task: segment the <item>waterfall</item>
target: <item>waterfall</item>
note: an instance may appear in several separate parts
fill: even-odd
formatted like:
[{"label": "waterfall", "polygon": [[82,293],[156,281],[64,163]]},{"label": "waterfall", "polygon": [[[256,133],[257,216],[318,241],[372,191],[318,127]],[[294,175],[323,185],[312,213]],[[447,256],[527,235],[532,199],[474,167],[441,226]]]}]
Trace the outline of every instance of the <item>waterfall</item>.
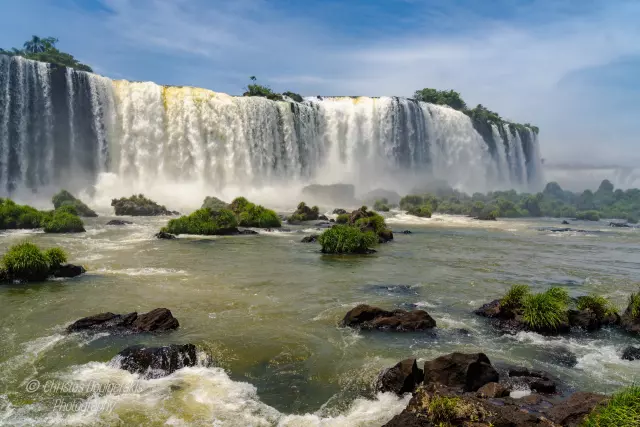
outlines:
[{"label": "waterfall", "polygon": [[537,137],[532,131],[492,125],[481,135],[470,118],[461,112],[449,108],[396,97],[307,97],[304,102],[274,101],[256,97],[237,97],[193,87],[168,87],[149,82],[114,81],[97,75],[15,57],[0,56],[0,195],[54,191],[63,186],[73,190],[101,189],[101,182],[108,178],[113,182],[109,197],[132,190],[150,192],[163,187],[198,189],[202,193],[219,194],[228,189],[290,188],[311,183],[353,183],[361,192],[380,187],[405,192],[418,185],[437,179],[468,192],[517,186],[526,189],[541,182],[540,154]]}]

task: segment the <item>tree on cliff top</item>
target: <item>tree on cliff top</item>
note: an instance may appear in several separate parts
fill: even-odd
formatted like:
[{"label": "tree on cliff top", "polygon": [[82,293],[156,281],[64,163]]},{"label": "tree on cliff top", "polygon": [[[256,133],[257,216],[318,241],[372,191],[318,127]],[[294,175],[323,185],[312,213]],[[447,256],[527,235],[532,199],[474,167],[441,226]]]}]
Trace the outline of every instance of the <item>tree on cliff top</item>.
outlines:
[{"label": "tree on cliff top", "polygon": [[77,70],[91,72],[93,71],[91,67],[78,61],[70,54],[58,50],[55,46],[59,39],[52,37],[47,37],[43,38],[34,35],[31,39],[25,42],[22,50],[15,48],[8,50],[0,49],[0,54],[12,56],[20,56],[29,59],[73,68]]}]

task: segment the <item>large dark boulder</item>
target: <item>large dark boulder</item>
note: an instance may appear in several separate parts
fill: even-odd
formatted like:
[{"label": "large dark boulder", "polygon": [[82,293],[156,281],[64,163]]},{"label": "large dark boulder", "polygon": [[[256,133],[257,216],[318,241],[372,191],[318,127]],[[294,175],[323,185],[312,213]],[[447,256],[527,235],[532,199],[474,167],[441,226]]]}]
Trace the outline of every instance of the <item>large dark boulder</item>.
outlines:
[{"label": "large dark boulder", "polygon": [[548,418],[555,422],[564,426],[576,426],[581,425],[584,418],[587,415],[599,404],[605,401],[607,397],[603,395],[592,393],[576,392],[567,399],[550,409],[548,413]]},{"label": "large dark boulder", "polygon": [[392,392],[401,395],[412,392],[423,380],[423,371],[417,367],[416,359],[410,358],[397,363],[396,365],[381,372],[376,383],[375,390],[381,392]]},{"label": "large dark boulder", "polygon": [[341,326],[358,328],[368,330],[372,329],[398,331],[419,331],[429,329],[436,326],[436,322],[426,311],[422,310],[407,311],[398,309],[393,311],[387,311],[377,307],[361,304],[349,311],[341,322]]},{"label": "large dark boulder", "polygon": [[197,354],[195,345],[191,344],[179,345],[173,345],[157,347],[133,346],[126,348],[117,355],[115,359],[119,364],[120,368],[136,374],[142,374],[147,378],[157,378],[169,375],[179,369],[186,367],[191,367],[197,365]]},{"label": "large dark boulder", "polygon": [[476,391],[485,384],[499,381],[499,374],[493,367],[489,359],[484,353],[468,354],[456,352],[442,356],[430,361],[425,362],[424,369],[424,380],[425,384],[441,384],[448,387],[452,387],[461,388],[465,391]]},{"label": "large dark boulder", "polygon": [[635,360],[640,360],[640,347],[627,346],[623,351],[621,357],[624,360],[634,361]]},{"label": "large dark boulder", "polygon": [[173,317],[171,311],[165,308],[158,308],[146,313],[139,315],[135,312],[124,314],[116,314],[109,312],[83,318],[78,320],[66,328],[68,332],[90,331],[95,332],[128,333],[153,332],[162,332],[179,328],[179,323],[177,319]]},{"label": "large dark boulder", "polygon": [[76,277],[85,273],[86,271],[84,267],[71,264],[62,264],[52,272],[53,277],[60,278],[71,278]]},{"label": "large dark boulder", "polygon": [[319,235],[315,234],[309,236],[305,236],[301,241],[303,243],[313,243],[318,241]]}]

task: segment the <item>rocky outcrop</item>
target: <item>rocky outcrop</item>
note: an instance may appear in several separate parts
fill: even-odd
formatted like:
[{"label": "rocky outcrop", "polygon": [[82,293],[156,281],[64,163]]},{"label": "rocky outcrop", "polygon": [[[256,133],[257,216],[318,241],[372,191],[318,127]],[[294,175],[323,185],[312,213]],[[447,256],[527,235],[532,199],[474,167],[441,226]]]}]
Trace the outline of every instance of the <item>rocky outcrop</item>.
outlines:
[{"label": "rocky outcrop", "polygon": [[287,223],[294,224],[300,223],[304,221],[319,220],[319,208],[316,206],[311,207],[307,206],[305,202],[300,202],[297,207],[296,211],[287,219]]},{"label": "rocky outcrop", "polygon": [[379,330],[396,331],[422,331],[436,327],[436,322],[426,311],[422,310],[407,311],[398,309],[393,311],[387,311],[377,307],[361,304],[349,311],[341,322],[341,326],[357,328],[365,330],[371,330],[375,329]]},{"label": "rocky outcrop", "polygon": [[319,235],[315,234],[309,236],[305,236],[301,241],[303,243],[314,243],[318,241]]},{"label": "rocky outcrop", "polygon": [[549,410],[547,414],[550,419],[559,424],[565,426],[577,426],[581,425],[584,418],[587,415],[598,405],[607,400],[606,396],[600,394],[581,392],[576,392],[567,399],[559,403]]},{"label": "rocky outcrop", "polygon": [[623,351],[621,357],[624,360],[634,361],[635,360],[640,360],[640,347],[627,346]]},{"label": "rocky outcrop", "polygon": [[510,393],[508,388],[501,384],[496,382],[491,382],[484,385],[478,389],[477,393],[478,397],[489,398],[500,398],[504,397],[509,396]]},{"label": "rocky outcrop", "polygon": [[633,227],[629,224],[627,223],[614,222],[610,222],[609,225],[610,227],[625,228],[629,228]]},{"label": "rocky outcrop", "polygon": [[116,226],[120,226],[129,225],[133,224],[133,222],[124,220],[114,219],[115,220],[111,220],[105,225]]},{"label": "rocky outcrop", "polygon": [[126,348],[117,355],[114,361],[118,364],[120,368],[135,374],[141,374],[148,378],[157,378],[169,375],[179,369],[186,367],[191,367],[197,365],[197,354],[195,345],[191,344],[175,345],[156,347],[134,346]]},{"label": "rocky outcrop", "polygon": [[469,354],[461,353],[451,353],[426,362],[424,366],[424,384],[440,384],[449,387],[459,388],[465,391],[476,391],[485,384],[499,381],[499,375],[488,358],[484,353]]},{"label": "rocky outcrop", "polygon": [[119,216],[123,215],[138,216],[153,216],[176,215],[180,214],[177,212],[167,210],[165,206],[162,206],[140,194],[141,195],[134,195],[128,198],[113,199],[111,203],[115,211],[115,215]]},{"label": "rocky outcrop", "polygon": [[60,278],[71,278],[79,276],[85,273],[86,271],[84,267],[71,264],[63,264],[58,267],[52,271],[53,277]]},{"label": "rocky outcrop", "polygon": [[416,359],[410,358],[402,361],[392,367],[381,372],[376,382],[375,388],[377,392],[392,392],[398,395],[413,392],[418,385],[422,383],[424,374],[422,370],[417,365]]},{"label": "rocky outcrop", "polygon": [[621,317],[616,313],[608,314],[603,317],[598,317],[596,313],[588,309],[583,310],[568,310],[568,319],[570,327],[575,327],[587,330],[588,331],[596,331],[604,326],[620,324]]},{"label": "rocky outcrop", "polygon": [[176,329],[180,326],[178,320],[174,317],[169,309],[163,308],[158,308],[140,315],[136,312],[125,314],[116,314],[109,312],[83,318],[78,320],[67,327],[67,332],[79,332],[83,331],[121,333],[162,332]]},{"label": "rocky outcrop", "polygon": [[155,238],[160,239],[168,239],[166,240],[176,239],[176,237],[175,235],[164,231],[160,231],[154,235]]}]

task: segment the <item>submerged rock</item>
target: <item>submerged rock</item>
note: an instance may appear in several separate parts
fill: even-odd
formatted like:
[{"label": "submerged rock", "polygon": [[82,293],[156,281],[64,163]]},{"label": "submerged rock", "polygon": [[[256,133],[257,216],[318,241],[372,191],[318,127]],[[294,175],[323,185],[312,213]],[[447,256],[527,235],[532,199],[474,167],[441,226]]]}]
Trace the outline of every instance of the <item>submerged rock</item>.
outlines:
[{"label": "submerged rock", "polygon": [[621,357],[623,360],[630,360],[628,361],[640,360],[640,347],[637,347],[629,346],[624,349],[622,354]]},{"label": "submerged rock", "polygon": [[157,378],[169,375],[179,369],[186,367],[191,367],[197,365],[197,354],[195,345],[191,344],[177,345],[174,344],[169,346],[157,347],[131,346],[118,353],[115,360],[119,363],[120,368],[135,374],[143,374],[147,378]]},{"label": "submerged rock", "polygon": [[309,236],[305,236],[301,241],[303,243],[313,243],[318,241],[319,235],[315,234]]},{"label": "submerged rock", "polygon": [[257,231],[248,229],[241,229],[243,230],[238,230],[236,234],[239,235],[255,235],[259,234]]},{"label": "submerged rock", "polygon": [[413,233],[409,230],[405,230],[401,232],[403,233],[402,234],[408,235],[406,234],[411,234]]},{"label": "submerged rock", "polygon": [[115,220],[111,220],[105,225],[117,226],[121,226],[133,224],[133,222],[124,220],[113,219]]},{"label": "submerged rock", "polygon": [[612,227],[626,228],[630,228],[632,227],[631,225],[627,223],[611,222],[610,221],[609,226]]},{"label": "submerged rock", "polygon": [[85,273],[86,271],[84,267],[71,264],[62,264],[56,269],[52,272],[53,277],[60,278],[71,278],[76,277]]},{"label": "submerged rock", "polygon": [[485,384],[499,381],[499,375],[488,358],[484,353],[468,354],[456,352],[442,356],[430,361],[425,362],[424,369],[424,383],[427,384],[433,383],[440,384],[450,387],[460,388],[465,391],[476,391]]},{"label": "submerged rock", "polygon": [[436,326],[436,321],[424,310],[407,311],[398,309],[390,312],[377,307],[361,304],[349,311],[341,322],[341,326],[348,327],[353,327],[366,330],[378,329],[379,330],[402,331],[420,331],[432,328]]},{"label": "submerged rock", "polygon": [[568,220],[563,220],[561,224],[564,225],[570,225],[570,222],[566,221]]},{"label": "submerged rock", "polygon": [[172,239],[176,239],[176,237],[175,235],[164,231],[160,231],[154,235],[155,238],[160,239],[167,239],[171,240]]},{"label": "submerged rock", "polygon": [[381,372],[377,380],[375,388],[377,392],[392,392],[398,395],[402,395],[405,393],[413,392],[418,385],[423,381],[424,374],[422,370],[418,368],[416,359],[410,358],[397,363],[396,365]]},{"label": "submerged rock", "polygon": [[152,332],[162,332],[179,328],[179,322],[172,314],[170,310],[165,308],[158,308],[140,315],[136,312],[125,314],[116,314],[109,312],[82,318],[67,327],[67,332],[91,331],[96,332],[129,333]]}]

